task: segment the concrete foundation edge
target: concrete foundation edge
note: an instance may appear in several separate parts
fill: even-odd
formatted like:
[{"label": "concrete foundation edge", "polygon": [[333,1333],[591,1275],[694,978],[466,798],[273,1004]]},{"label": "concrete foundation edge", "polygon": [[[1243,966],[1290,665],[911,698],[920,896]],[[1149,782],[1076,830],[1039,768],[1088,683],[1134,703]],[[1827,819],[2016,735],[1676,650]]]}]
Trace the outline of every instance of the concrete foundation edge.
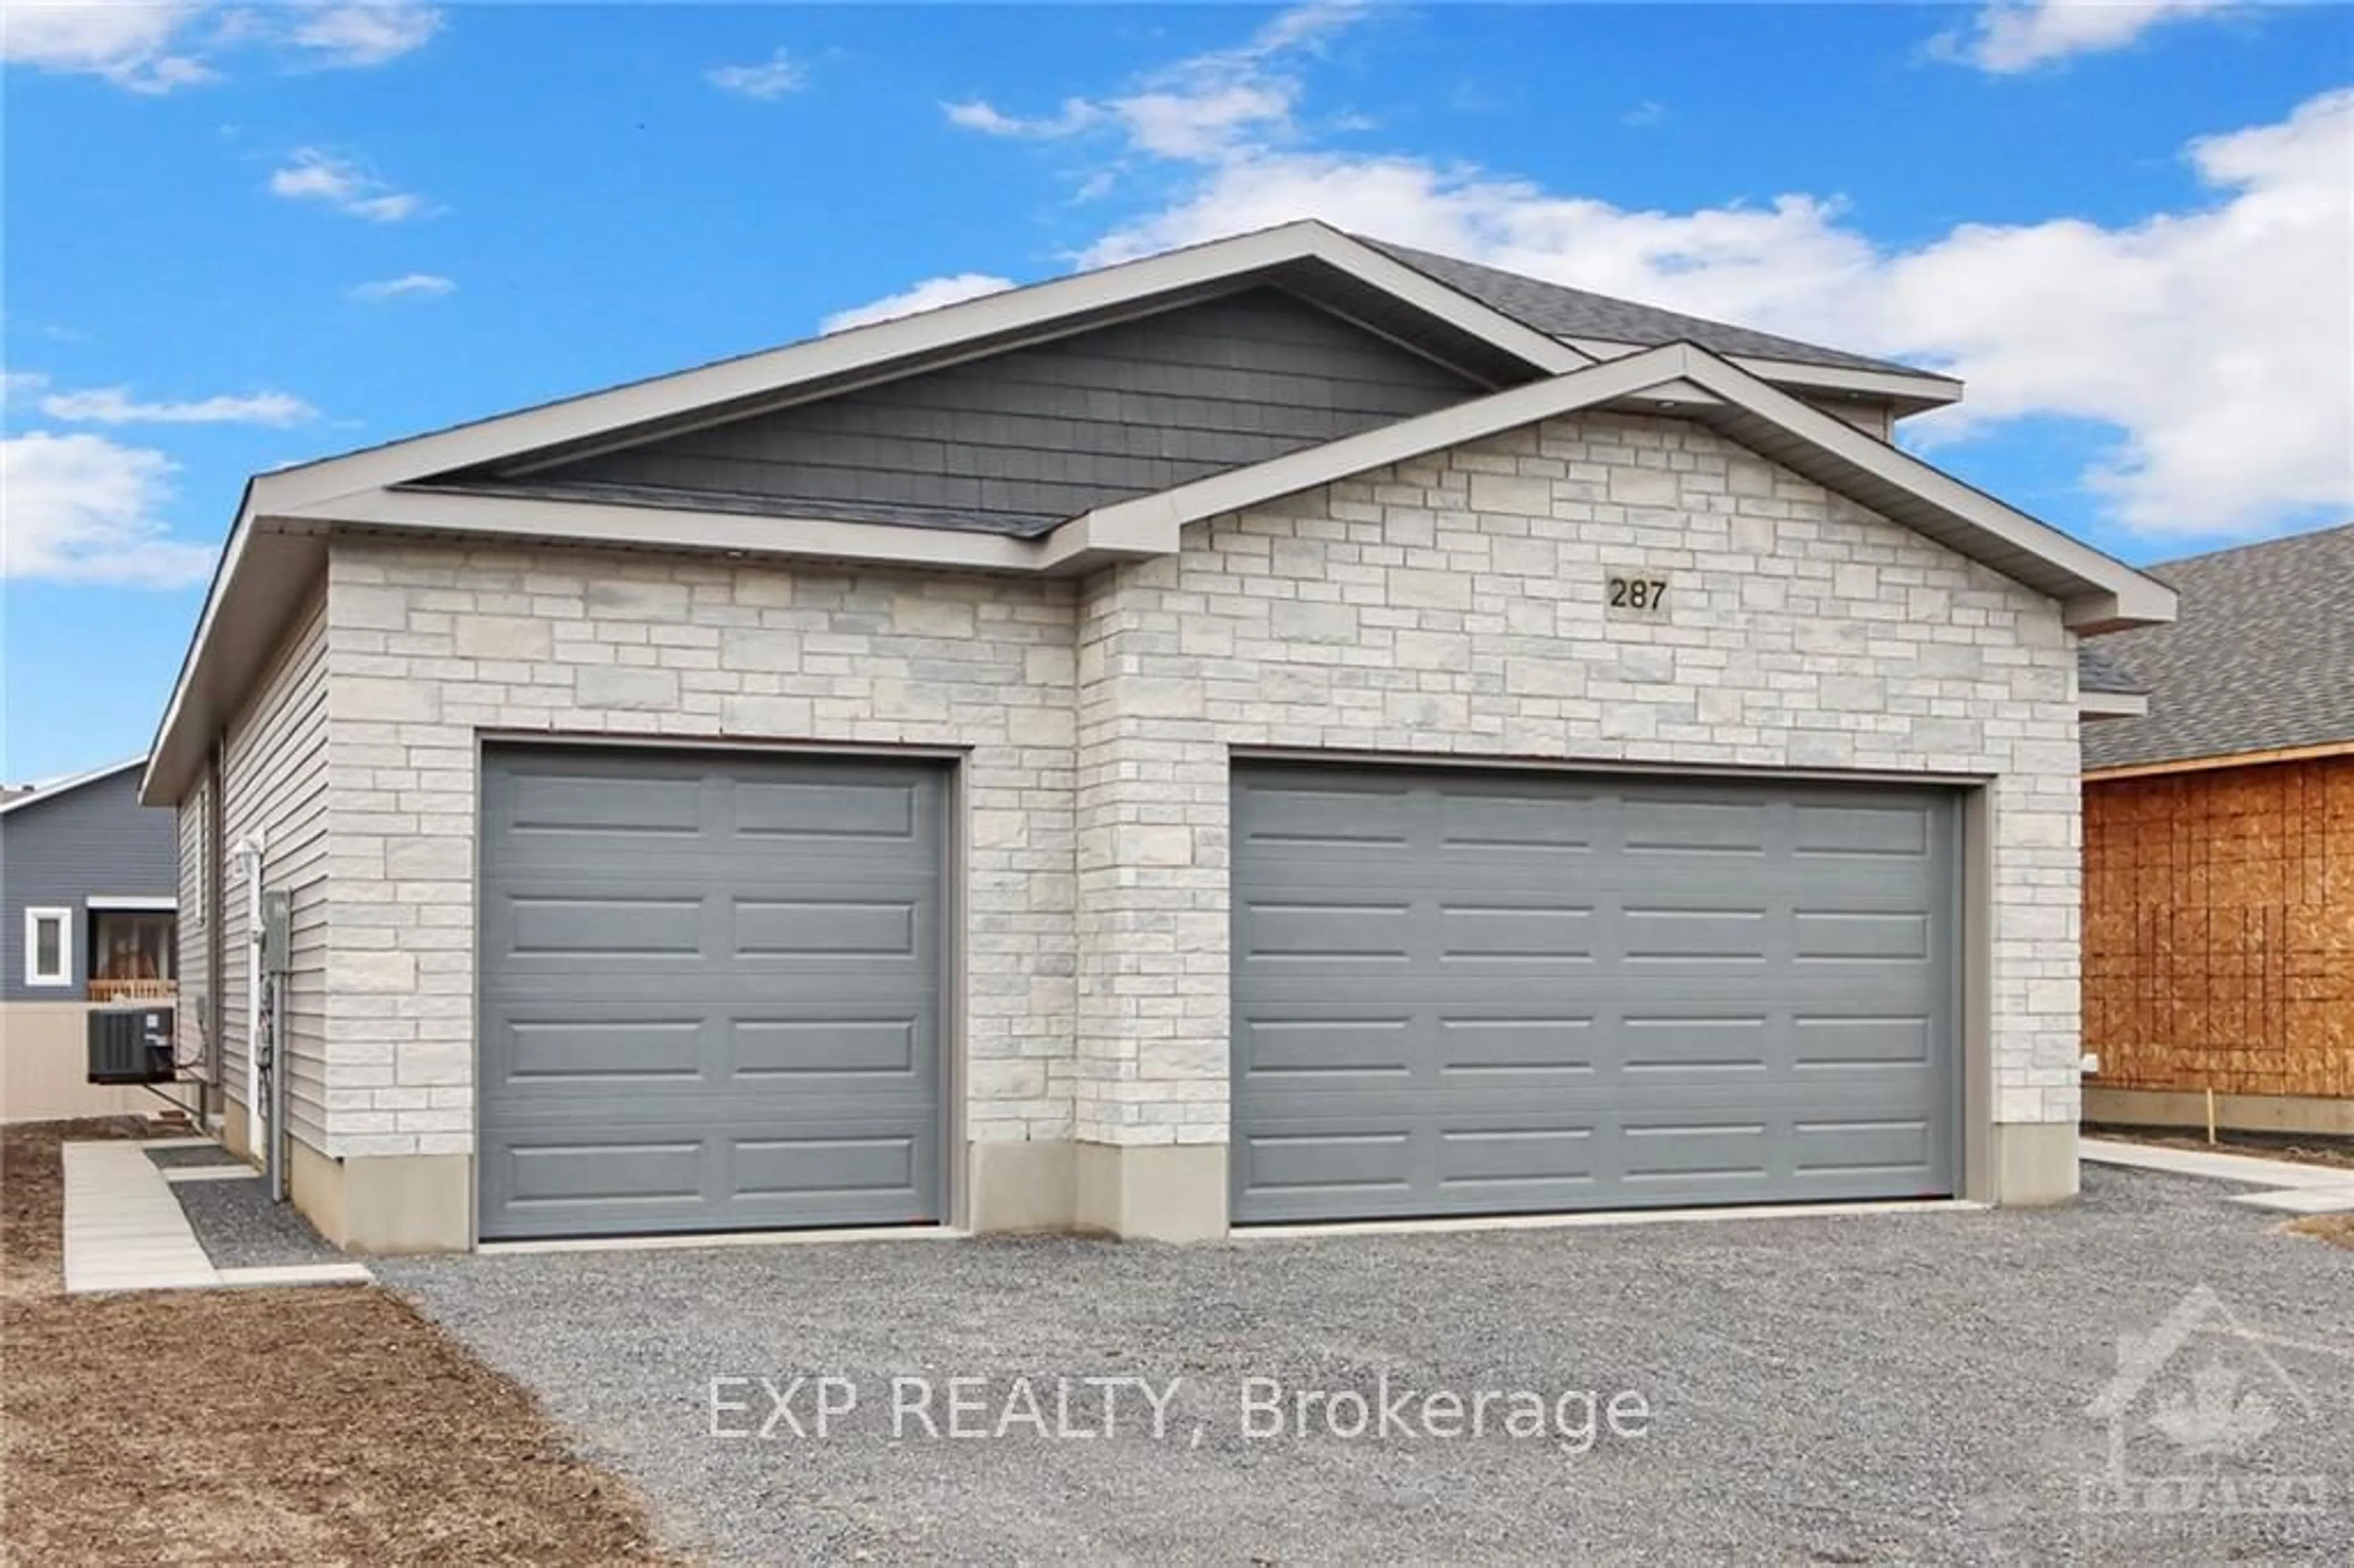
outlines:
[{"label": "concrete foundation edge", "polygon": [[967,1228],[977,1234],[1027,1234],[1067,1232],[1074,1227],[1076,1213],[1076,1145],[1060,1139],[1021,1142],[980,1142],[970,1146]]},{"label": "concrete foundation edge", "polygon": [[[977,1234],[1081,1233],[1128,1239],[1181,1243],[1221,1239],[1229,1234],[1227,1147],[1222,1144],[1119,1146],[1093,1142],[1042,1140],[971,1145],[968,1154],[967,1227]],[[381,1255],[466,1250],[472,1245],[473,1176],[472,1156],[458,1154],[334,1159],[298,1139],[291,1140],[290,1185],[293,1202],[331,1243],[354,1253]],[[2079,1192],[2078,1129],[2070,1124],[2010,1124],[1992,1128],[1992,1202],[2008,1206],[2031,1207],[2067,1202]],[[227,1107],[223,1137],[232,1151],[246,1152],[244,1107],[232,1101]]]},{"label": "concrete foundation edge", "polygon": [[[2218,1094],[2213,1100],[2217,1128],[2237,1131],[2354,1137],[2354,1099]],[[2120,1089],[2087,1086],[2084,1098],[2084,1119],[2088,1123],[2121,1126],[2175,1127],[2203,1129],[2207,1124],[2208,1100],[2204,1092]]]},{"label": "concrete foundation edge", "polygon": [[2007,1207],[2049,1206],[2071,1202],[2080,1192],[2078,1128],[2072,1123],[1997,1124],[1992,1129],[1993,1202]]},{"label": "concrete foundation edge", "polygon": [[1223,1238],[1228,1232],[1228,1150],[1225,1144],[1112,1145],[1081,1141],[1075,1150],[1076,1228],[1082,1232],[1140,1240],[1187,1242]]}]

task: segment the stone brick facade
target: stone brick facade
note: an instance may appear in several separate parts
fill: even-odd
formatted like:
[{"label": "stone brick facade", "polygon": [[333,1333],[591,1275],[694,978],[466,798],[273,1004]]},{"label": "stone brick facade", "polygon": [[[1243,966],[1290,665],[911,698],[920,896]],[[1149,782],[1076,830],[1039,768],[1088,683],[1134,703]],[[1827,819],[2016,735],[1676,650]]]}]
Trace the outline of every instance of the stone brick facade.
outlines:
[{"label": "stone brick facade", "polygon": [[1072,1124],[1074,591],[1070,583],[761,567],[567,551],[470,553],[435,546],[337,543],[329,563],[330,985],[328,1086],[334,1105],[325,1153],[346,1156],[472,1151],[478,736],[555,732],[674,738],[821,740],[846,745],[929,747],[962,752],[966,1129],[976,1139],[1067,1139]]},{"label": "stone brick facade", "polygon": [[[472,1150],[473,847],[479,737],[557,733],[942,748],[960,753],[964,1128],[973,1141],[1209,1145],[1227,1137],[1227,759],[1236,747],[1990,778],[1992,1116],[2001,1123],[2072,1123],[2077,1112],[2078,799],[2073,641],[2054,603],[1685,422],[1592,414],[1559,419],[1187,529],[1182,552],[1070,581],[336,540],[328,579],[329,1155],[461,1154]],[[1670,607],[1659,619],[1609,619],[1603,578],[1629,571],[1668,577]]]}]

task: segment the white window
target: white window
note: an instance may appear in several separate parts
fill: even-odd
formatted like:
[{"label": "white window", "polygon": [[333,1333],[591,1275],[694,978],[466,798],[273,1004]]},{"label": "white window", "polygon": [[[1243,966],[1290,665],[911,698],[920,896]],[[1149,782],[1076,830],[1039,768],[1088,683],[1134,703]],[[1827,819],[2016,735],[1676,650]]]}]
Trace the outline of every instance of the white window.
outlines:
[{"label": "white window", "polygon": [[73,911],[63,907],[27,907],[25,912],[25,983],[28,986],[69,986],[72,982],[73,963],[72,940]]}]

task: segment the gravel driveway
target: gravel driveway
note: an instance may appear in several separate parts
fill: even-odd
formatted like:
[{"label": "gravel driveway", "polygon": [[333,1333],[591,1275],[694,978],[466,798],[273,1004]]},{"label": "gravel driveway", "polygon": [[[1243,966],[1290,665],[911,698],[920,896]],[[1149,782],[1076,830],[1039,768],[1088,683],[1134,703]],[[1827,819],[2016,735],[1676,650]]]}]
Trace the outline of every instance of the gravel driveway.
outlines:
[{"label": "gravel driveway", "polygon": [[[2091,1168],[2084,1202],[2063,1212],[1838,1216],[1613,1228],[1258,1241],[1185,1248],[1039,1239],[449,1257],[386,1263],[380,1274],[492,1362],[531,1386],[590,1453],[636,1478],[679,1544],[722,1561],[964,1559],[1169,1562],[1511,1561],[2349,1561],[2354,1554],[2354,1255],[2272,1231],[2274,1217],[2228,1206],[2213,1183]],[[2225,1306],[2147,1381],[2123,1429],[2128,1478],[2201,1477],[2208,1510],[2190,1516],[2087,1510],[2085,1482],[2109,1473],[2108,1429],[2085,1410],[2118,1370],[2118,1335],[2156,1329],[2204,1284]],[[1349,1438],[1357,1406],[1300,1395],[1383,1390],[1403,1418]],[[857,1404],[817,1436],[818,1376]],[[1458,1436],[1485,1390],[1484,1436]],[[791,1423],[756,1380],[785,1392]]]}]

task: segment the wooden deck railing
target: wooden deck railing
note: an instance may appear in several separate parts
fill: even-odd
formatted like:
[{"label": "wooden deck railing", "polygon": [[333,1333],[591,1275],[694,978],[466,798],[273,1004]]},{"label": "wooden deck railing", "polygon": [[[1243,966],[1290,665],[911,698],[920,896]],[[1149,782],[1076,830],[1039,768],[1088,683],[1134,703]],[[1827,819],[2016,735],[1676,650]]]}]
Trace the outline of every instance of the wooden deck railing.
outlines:
[{"label": "wooden deck railing", "polygon": [[143,1001],[171,1001],[176,998],[176,981],[172,979],[92,980],[89,982],[88,992],[89,1000],[95,1002]]}]

